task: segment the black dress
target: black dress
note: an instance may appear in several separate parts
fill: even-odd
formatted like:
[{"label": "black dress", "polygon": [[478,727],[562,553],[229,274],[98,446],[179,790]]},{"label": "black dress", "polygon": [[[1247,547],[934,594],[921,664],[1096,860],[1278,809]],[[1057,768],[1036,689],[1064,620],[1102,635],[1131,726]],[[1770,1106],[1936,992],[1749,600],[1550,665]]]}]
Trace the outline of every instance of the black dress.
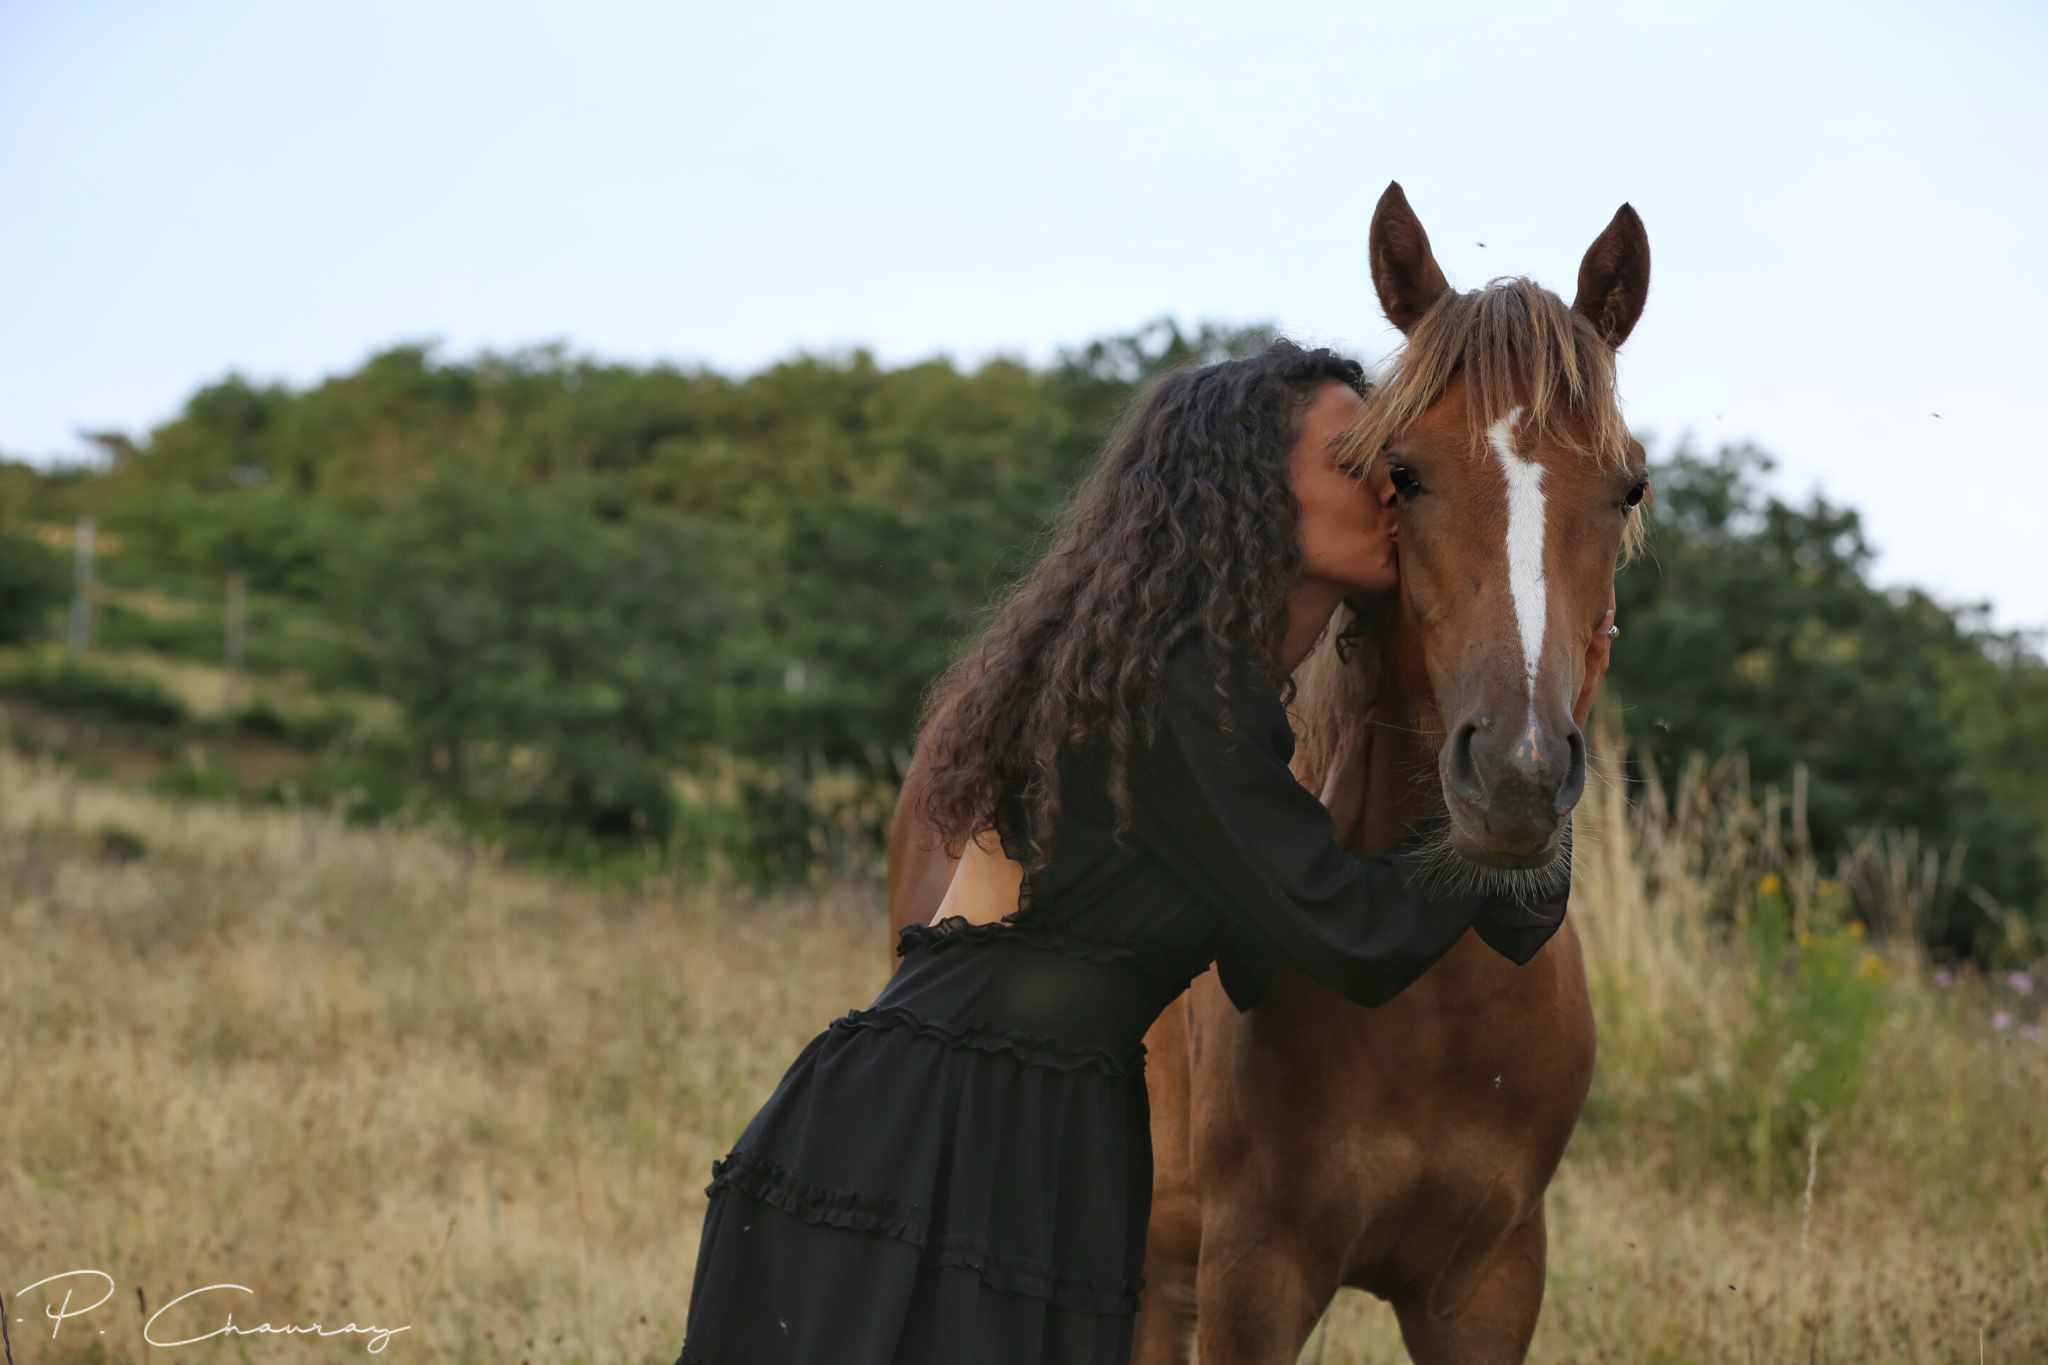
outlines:
[{"label": "black dress", "polygon": [[1528,907],[1471,893],[1429,897],[1410,887],[1410,852],[1359,859],[1337,846],[1326,810],[1288,771],[1294,740],[1277,694],[1240,658],[1232,664],[1228,703],[1211,680],[1206,651],[1193,641],[1169,659],[1157,740],[1132,765],[1133,829],[1116,840],[1104,756],[1093,747],[1063,757],[1061,822],[1052,863],[1027,877],[1021,909],[1001,923],[905,927],[898,940],[902,966],[872,1005],[836,1021],[804,1049],[727,1157],[715,1164],[680,1365],[1123,1365],[1131,1350],[1153,1176],[1141,1038],[1165,1006],[1213,962],[1238,1009],[1254,1006],[1281,958],[1367,1006],[1387,1001],[1473,928],[1504,954],[1524,963],[1562,922],[1563,899]]}]

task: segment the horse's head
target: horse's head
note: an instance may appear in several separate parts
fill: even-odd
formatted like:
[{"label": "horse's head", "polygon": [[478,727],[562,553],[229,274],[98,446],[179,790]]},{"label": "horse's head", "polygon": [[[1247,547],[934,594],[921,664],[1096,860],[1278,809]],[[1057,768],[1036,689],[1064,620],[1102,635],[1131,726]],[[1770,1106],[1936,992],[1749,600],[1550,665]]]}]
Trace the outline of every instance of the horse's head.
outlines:
[{"label": "horse's head", "polygon": [[1648,240],[1635,212],[1625,204],[1584,255],[1573,305],[1526,279],[1502,279],[1469,294],[1452,292],[1401,189],[1392,184],[1380,200],[1369,237],[1373,279],[1387,316],[1407,337],[1406,345],[1351,432],[1353,457],[1364,468],[1380,461],[1400,504],[1401,609],[1390,626],[1405,638],[1391,654],[1409,696],[1435,700],[1420,715],[1437,746],[1437,767],[1455,851],[1470,861],[1497,868],[1533,868],[1553,863],[1585,781],[1585,743],[1572,714],[1593,632],[1603,625],[1619,555],[1635,534],[1647,479],[1642,448],[1628,434],[1613,393],[1613,355],[1641,315],[1648,284]]}]

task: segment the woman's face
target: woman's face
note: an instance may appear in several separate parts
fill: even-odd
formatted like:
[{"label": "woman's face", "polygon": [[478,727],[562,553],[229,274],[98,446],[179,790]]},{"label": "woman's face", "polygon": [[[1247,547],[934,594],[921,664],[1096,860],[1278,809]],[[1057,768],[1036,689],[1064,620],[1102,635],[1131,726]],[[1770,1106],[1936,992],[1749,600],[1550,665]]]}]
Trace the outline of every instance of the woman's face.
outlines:
[{"label": "woman's face", "polygon": [[1323,384],[1304,414],[1291,458],[1290,481],[1300,505],[1300,536],[1303,578],[1321,580],[1341,588],[1344,593],[1390,591],[1398,585],[1394,499],[1380,461],[1363,480],[1344,471],[1336,463],[1335,443],[1360,410],[1361,400],[1347,384],[1333,380]]}]

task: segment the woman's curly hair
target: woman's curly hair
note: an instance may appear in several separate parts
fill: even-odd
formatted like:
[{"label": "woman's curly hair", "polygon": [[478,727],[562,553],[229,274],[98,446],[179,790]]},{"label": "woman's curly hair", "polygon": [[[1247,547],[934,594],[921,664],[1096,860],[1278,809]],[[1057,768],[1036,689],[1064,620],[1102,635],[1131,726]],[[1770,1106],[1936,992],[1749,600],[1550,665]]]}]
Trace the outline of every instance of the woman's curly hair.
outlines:
[{"label": "woman's curly hair", "polygon": [[1327,380],[1367,390],[1361,365],[1334,352],[1278,340],[1254,356],[1173,371],[1136,397],[1067,510],[1050,552],[998,607],[992,627],[936,684],[927,707],[921,749],[929,773],[922,813],[952,853],[974,834],[993,827],[1031,869],[1049,862],[1061,809],[1058,761],[1061,749],[1107,735],[1110,791],[1120,833],[1129,823],[1128,773],[1134,740],[1150,740],[1166,658],[1187,635],[1199,631],[1224,649],[1240,646],[1277,686],[1285,686],[1278,654],[1287,624],[1287,599],[1299,573],[1298,506],[1288,468],[1302,413]]}]

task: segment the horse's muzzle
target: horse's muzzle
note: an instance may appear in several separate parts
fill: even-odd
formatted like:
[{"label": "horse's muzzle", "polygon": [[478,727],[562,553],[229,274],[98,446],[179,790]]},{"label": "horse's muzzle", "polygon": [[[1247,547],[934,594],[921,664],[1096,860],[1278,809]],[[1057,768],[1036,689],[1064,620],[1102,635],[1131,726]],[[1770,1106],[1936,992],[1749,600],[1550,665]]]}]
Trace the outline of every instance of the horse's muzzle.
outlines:
[{"label": "horse's muzzle", "polygon": [[1482,864],[1506,868],[1540,867],[1554,858],[1570,814],[1584,792],[1585,746],[1582,731],[1567,718],[1561,729],[1550,729],[1531,717],[1525,725],[1511,729],[1498,724],[1492,715],[1478,714],[1460,723],[1440,756],[1440,774],[1450,815],[1453,845],[1460,854]]}]

